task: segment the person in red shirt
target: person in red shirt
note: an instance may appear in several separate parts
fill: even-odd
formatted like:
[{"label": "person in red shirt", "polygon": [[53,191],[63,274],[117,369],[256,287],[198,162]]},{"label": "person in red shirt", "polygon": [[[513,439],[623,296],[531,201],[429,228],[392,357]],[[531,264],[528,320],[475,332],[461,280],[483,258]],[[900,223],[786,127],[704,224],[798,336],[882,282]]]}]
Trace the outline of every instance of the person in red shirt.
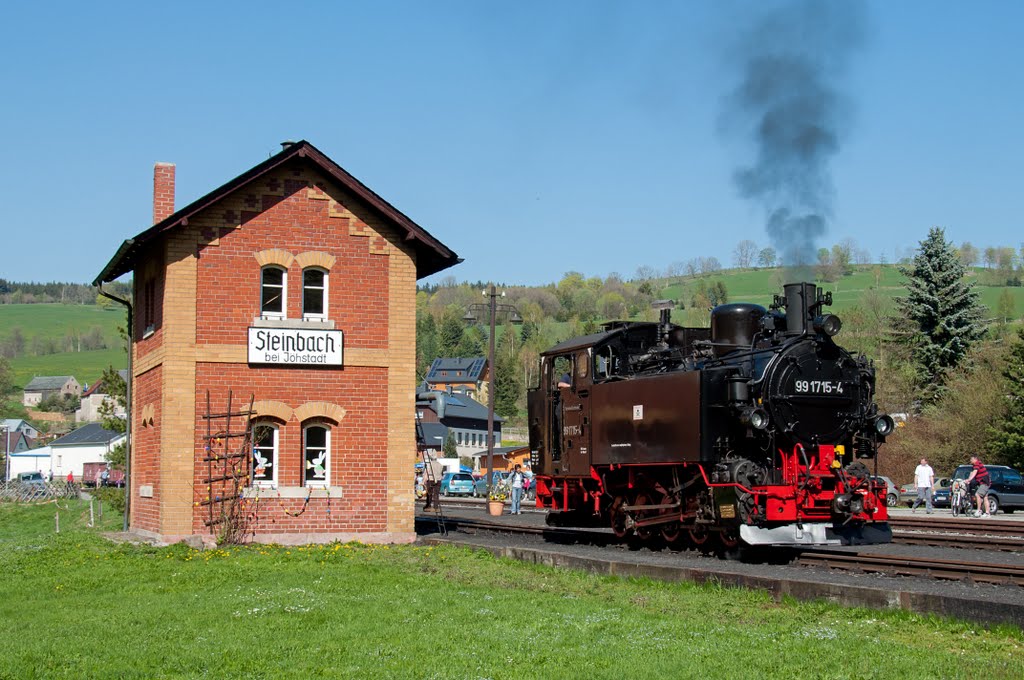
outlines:
[{"label": "person in red shirt", "polygon": [[981,463],[980,458],[976,455],[972,455],[970,459],[973,469],[966,481],[969,485],[973,482],[977,484],[977,489],[975,494],[975,498],[977,503],[977,510],[974,514],[975,517],[990,517],[987,504],[987,496],[990,489],[990,475],[985,466]]}]

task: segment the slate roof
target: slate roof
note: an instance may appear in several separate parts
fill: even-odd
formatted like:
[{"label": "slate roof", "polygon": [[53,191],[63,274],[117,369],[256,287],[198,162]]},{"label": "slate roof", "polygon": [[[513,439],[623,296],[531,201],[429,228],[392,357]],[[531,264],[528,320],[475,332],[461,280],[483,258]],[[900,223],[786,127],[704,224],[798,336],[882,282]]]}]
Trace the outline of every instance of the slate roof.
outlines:
[{"label": "slate roof", "polygon": [[52,442],[49,446],[62,446],[85,445],[107,444],[114,440],[123,436],[124,434],[104,429],[99,423],[91,423],[75,430],[68,434]]},{"label": "slate roof", "polygon": [[12,431],[12,432],[21,428],[22,424],[26,425],[34,430],[38,432],[38,428],[33,427],[32,425],[23,419],[17,419],[12,418],[0,420],[0,430],[5,429]]},{"label": "slate roof", "polygon": [[[477,402],[466,395],[443,392],[438,392],[444,395],[445,403],[445,420],[452,418],[474,419],[486,422],[487,418],[487,407]],[[420,393],[417,397],[417,407],[425,407],[432,408],[436,411],[436,401],[421,399],[424,395]],[[495,423],[503,422],[503,418],[495,412],[494,419]]]},{"label": "slate roof", "polygon": [[457,254],[329,158],[307,141],[303,140],[291,144],[278,153],[135,236],[124,241],[113,257],[94,280],[93,285],[111,281],[135,268],[137,260],[148,242],[164,233],[188,224],[190,217],[282,166],[294,161],[313,165],[358,197],[379,214],[386,223],[394,227],[416,254],[416,277],[421,278],[455,265],[462,261]]},{"label": "slate roof", "polygon": [[437,422],[425,422],[418,424],[423,437],[423,443],[428,446],[442,447],[447,437],[448,428],[442,424]]},{"label": "slate roof", "polygon": [[60,390],[73,376],[36,376],[25,386],[24,391]]},{"label": "slate roof", "polygon": [[472,382],[480,380],[487,364],[486,357],[474,357],[472,358],[438,358],[434,360],[425,378],[426,382],[431,383]]}]

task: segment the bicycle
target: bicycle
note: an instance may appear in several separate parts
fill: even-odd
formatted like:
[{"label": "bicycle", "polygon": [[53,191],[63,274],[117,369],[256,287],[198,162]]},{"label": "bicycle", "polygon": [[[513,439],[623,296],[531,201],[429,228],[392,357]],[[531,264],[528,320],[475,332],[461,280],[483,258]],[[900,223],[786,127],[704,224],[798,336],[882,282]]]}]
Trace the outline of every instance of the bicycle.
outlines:
[{"label": "bicycle", "polygon": [[972,501],[972,497],[969,491],[968,486],[965,480],[954,480],[951,491],[950,499],[951,511],[954,516],[970,516],[974,509],[974,505]]}]

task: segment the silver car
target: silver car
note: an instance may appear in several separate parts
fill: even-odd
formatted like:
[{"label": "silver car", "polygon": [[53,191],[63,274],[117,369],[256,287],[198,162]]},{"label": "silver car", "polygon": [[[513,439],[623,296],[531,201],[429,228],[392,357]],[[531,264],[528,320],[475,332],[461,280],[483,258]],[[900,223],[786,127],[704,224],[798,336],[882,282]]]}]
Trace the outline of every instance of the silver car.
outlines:
[{"label": "silver car", "polygon": [[898,506],[900,494],[899,486],[898,488],[891,479],[886,476],[878,476],[872,476],[873,481],[884,483],[886,486],[886,505],[890,507]]}]

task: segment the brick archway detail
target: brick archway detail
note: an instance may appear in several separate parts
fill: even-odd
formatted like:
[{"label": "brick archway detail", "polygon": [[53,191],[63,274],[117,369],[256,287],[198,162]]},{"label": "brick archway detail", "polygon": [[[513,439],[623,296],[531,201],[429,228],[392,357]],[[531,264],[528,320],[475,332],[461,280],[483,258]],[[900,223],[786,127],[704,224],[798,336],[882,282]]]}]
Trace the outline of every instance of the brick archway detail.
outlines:
[{"label": "brick archway detail", "polygon": [[289,421],[293,413],[293,409],[286,404],[278,401],[266,400],[253,402],[252,407],[257,417],[271,417],[286,423]]},{"label": "brick archway detail", "polygon": [[346,413],[345,409],[337,405],[326,402],[308,402],[294,409],[294,415],[299,422],[304,422],[313,418],[325,418],[338,423],[345,417]]},{"label": "brick archway detail", "polygon": [[302,269],[310,267],[318,267],[330,271],[336,262],[336,258],[328,253],[311,251],[301,253],[295,257],[295,260]]},{"label": "brick archway detail", "polygon": [[277,265],[282,267],[287,270],[296,259],[290,252],[277,248],[255,252],[254,256],[261,267],[272,265]]}]

